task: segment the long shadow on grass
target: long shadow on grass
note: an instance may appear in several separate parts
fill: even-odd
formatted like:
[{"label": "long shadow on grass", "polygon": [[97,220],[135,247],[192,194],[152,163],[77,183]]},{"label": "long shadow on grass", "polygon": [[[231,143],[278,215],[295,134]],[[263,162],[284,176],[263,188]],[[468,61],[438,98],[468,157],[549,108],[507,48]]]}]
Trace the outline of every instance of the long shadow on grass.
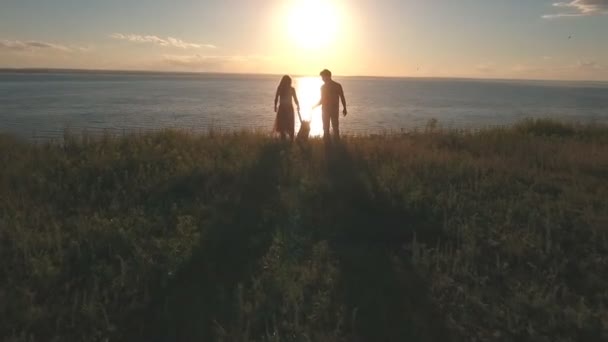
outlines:
[{"label": "long shadow on grass", "polygon": [[259,259],[266,251],[270,243],[273,230],[280,215],[277,182],[281,169],[281,152],[285,147],[273,142],[263,148],[254,166],[243,174],[238,185],[240,192],[219,206],[211,225],[205,227],[200,247],[178,273],[173,281],[157,295],[149,312],[144,335],[146,341],[213,341],[216,329],[215,322],[229,322],[234,320],[236,307],[234,297],[238,284],[249,280]]},{"label": "long shadow on grass", "polygon": [[364,162],[353,157],[343,145],[337,144],[327,149],[328,167],[327,173],[331,186],[324,195],[323,205],[329,219],[320,229],[326,229],[334,251],[338,256],[342,277],[343,299],[353,316],[352,334],[358,341],[445,341],[449,340],[442,320],[428,297],[428,286],[416,273],[403,254],[403,245],[411,239],[414,230],[426,226],[430,219],[424,215],[396,205],[379,187]]}]

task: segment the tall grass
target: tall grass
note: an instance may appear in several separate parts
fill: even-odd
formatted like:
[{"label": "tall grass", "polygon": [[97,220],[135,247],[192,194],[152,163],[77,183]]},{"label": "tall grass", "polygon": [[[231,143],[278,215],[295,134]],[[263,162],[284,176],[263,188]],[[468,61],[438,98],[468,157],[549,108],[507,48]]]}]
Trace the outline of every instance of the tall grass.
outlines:
[{"label": "tall grass", "polygon": [[173,131],[121,136],[92,137],[67,135],[61,143],[30,143],[0,134],[0,339],[6,341],[571,341],[608,340],[608,127],[539,121],[526,121],[512,127],[466,132],[445,131],[435,125],[417,133],[344,138],[344,142],[327,147],[316,138],[304,145],[289,145],[255,133],[192,134]]}]

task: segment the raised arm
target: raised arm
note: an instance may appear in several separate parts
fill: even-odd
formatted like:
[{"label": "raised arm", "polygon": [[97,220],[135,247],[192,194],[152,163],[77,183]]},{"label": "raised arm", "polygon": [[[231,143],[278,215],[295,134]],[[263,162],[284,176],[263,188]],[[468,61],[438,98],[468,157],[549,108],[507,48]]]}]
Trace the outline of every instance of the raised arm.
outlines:
[{"label": "raised arm", "polygon": [[343,107],[343,112],[344,116],[346,116],[348,112],[347,110],[347,106],[345,97],[343,89],[341,85],[340,85],[339,89],[339,93],[340,97]]}]

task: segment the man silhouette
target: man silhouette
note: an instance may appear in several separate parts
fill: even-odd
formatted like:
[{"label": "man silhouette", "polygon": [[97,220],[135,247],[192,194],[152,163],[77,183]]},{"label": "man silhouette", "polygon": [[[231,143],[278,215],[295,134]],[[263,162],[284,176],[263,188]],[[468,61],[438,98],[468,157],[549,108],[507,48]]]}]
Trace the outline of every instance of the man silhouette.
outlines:
[{"label": "man silhouette", "polygon": [[335,138],[339,140],[340,136],[339,127],[339,121],[340,99],[343,106],[343,115],[347,116],[346,102],[342,86],[338,83],[332,80],[332,72],[326,69],[319,73],[323,80],[324,84],[321,88],[321,99],[315,107],[322,106],[322,115],[324,135],[324,139],[329,140],[330,138],[330,122],[332,127]]}]

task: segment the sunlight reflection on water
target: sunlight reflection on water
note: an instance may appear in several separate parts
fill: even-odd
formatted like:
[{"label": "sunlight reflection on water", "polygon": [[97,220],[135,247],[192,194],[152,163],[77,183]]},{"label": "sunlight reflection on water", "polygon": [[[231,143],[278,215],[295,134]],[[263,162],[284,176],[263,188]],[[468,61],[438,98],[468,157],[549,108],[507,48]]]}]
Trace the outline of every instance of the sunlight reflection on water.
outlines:
[{"label": "sunlight reflection on water", "polygon": [[[313,109],[312,108],[320,99],[320,89],[323,83],[319,77],[300,77],[295,79],[295,86],[301,107],[302,120],[311,122],[311,127],[310,136],[319,136],[323,135],[323,127],[320,107]],[[296,120],[296,131],[299,130],[300,124],[298,120]]]}]

